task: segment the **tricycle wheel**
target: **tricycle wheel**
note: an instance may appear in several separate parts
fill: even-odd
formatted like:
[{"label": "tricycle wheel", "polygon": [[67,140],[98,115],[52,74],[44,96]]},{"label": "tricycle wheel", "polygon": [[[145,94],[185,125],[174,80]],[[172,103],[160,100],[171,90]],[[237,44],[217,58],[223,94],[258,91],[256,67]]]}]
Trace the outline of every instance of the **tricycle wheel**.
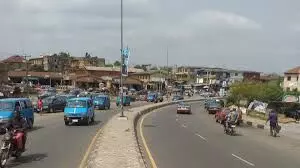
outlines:
[{"label": "tricycle wheel", "polygon": [[8,158],[8,152],[10,151],[6,150],[1,150],[0,155],[0,168],[4,168],[6,165]]},{"label": "tricycle wheel", "polygon": [[65,121],[65,125],[68,126],[69,126],[69,121]]}]

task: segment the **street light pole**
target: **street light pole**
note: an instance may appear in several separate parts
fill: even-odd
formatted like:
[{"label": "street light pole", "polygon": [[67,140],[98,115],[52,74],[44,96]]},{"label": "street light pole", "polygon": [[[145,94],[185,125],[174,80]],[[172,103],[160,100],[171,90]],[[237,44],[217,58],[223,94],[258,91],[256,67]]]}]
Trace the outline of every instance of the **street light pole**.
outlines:
[{"label": "street light pole", "polygon": [[124,116],[123,101],[123,69],[122,71],[124,62],[123,57],[123,0],[121,0],[121,24],[120,26],[121,30],[120,34],[121,32],[121,39],[120,37],[121,43],[121,59],[120,74],[120,96],[121,104],[120,102],[121,108],[121,117],[126,117]]},{"label": "street light pole", "polygon": [[27,97],[29,97],[29,88],[28,90],[29,83],[28,74],[29,76],[28,71],[29,68],[28,67],[28,62],[27,58],[28,58],[32,57],[28,55],[25,55],[23,56],[26,62],[26,87]]}]

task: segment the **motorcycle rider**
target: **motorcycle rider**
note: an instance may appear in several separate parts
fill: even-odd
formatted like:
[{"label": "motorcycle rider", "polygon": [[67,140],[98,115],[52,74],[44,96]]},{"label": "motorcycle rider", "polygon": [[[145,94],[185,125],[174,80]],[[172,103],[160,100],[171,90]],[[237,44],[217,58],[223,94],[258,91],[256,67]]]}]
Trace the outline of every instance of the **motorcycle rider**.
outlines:
[{"label": "motorcycle rider", "polygon": [[26,131],[28,127],[27,124],[26,120],[21,116],[20,111],[19,109],[16,109],[14,113],[14,117],[3,127],[6,128],[9,130],[16,131],[16,132],[14,136],[17,142],[17,146],[20,151],[23,152],[25,151],[26,137]]},{"label": "motorcycle rider", "polygon": [[239,114],[236,108],[234,108],[230,111],[231,112],[227,114],[225,118],[225,122],[224,124],[225,132],[229,127],[230,125],[237,124],[239,116]]},{"label": "motorcycle rider", "polygon": [[267,120],[266,123],[266,125],[269,120],[270,122],[270,136],[273,136],[273,131],[276,131],[276,127],[278,126],[278,118],[277,114],[275,110],[271,110],[271,111]]}]

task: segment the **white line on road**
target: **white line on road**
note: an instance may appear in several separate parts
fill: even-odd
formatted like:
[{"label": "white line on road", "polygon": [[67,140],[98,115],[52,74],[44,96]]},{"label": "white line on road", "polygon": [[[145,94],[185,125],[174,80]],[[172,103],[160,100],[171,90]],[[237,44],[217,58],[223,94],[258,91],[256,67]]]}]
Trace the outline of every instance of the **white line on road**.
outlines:
[{"label": "white line on road", "polygon": [[206,138],[205,138],[199,134],[198,133],[194,134],[199,137],[205,141],[207,141]]},{"label": "white line on road", "polygon": [[182,127],[186,128],[187,126],[183,124],[182,123]]},{"label": "white line on road", "polygon": [[232,154],[232,156],[244,162],[249,165],[254,167],[255,165],[252,163],[234,154]]},{"label": "white line on road", "polygon": [[178,118],[176,118],[176,121],[178,121]]}]

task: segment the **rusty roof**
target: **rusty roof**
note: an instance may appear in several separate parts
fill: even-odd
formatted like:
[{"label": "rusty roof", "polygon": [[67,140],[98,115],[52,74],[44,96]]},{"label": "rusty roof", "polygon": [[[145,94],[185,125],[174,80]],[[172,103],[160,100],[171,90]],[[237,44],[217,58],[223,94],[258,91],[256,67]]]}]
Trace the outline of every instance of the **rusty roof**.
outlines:
[{"label": "rusty roof", "polygon": [[[28,74],[29,76],[34,77],[49,78],[47,77],[56,78],[61,78],[63,77],[62,73],[50,72],[41,72],[29,71]],[[26,71],[9,71],[8,74],[9,77],[26,77]]]},{"label": "rusty roof", "polygon": [[300,74],[300,66],[293,68],[288,70],[288,71],[285,72],[285,74]]},{"label": "rusty roof", "polygon": [[11,56],[1,61],[4,63],[24,63],[24,59],[25,60],[23,56],[16,55],[12,56]]}]

